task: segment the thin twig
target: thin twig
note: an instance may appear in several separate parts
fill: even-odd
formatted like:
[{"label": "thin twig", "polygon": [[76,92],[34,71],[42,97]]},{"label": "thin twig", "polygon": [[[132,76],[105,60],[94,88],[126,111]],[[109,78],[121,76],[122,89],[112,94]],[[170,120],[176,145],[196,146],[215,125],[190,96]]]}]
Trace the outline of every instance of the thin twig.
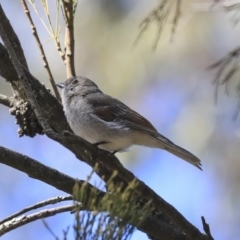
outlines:
[{"label": "thin twig", "polygon": [[[225,90],[228,95],[228,89],[230,82],[233,78],[234,75],[239,71],[240,67],[240,48],[238,45],[238,47],[234,49],[222,58],[208,67],[208,70],[214,70],[216,71],[215,76],[213,80],[213,82],[215,85],[215,102],[217,102],[218,96],[219,88],[221,85],[225,85]],[[235,121],[239,110],[239,103],[234,114],[233,118]],[[240,94],[240,90],[237,86],[236,91],[239,96]]]},{"label": "thin twig", "polygon": [[0,94],[0,104],[2,104],[8,107],[10,107],[12,102],[12,99],[11,98],[4,95]]},{"label": "thin twig", "polygon": [[[48,27],[47,25],[41,16],[41,15],[36,6],[35,1],[31,0],[28,0],[31,5],[38,16],[43,25],[51,37],[53,39],[56,46],[58,52],[59,52],[60,56],[64,62],[65,60],[65,54],[63,50],[62,49],[59,38],[60,32],[60,28],[58,24],[58,21],[56,21],[56,28],[54,31],[53,26],[50,18],[46,13],[45,5],[47,8],[47,4],[42,4],[43,6],[44,11],[46,15],[48,22]],[[59,0],[55,2],[57,2],[57,17],[59,14],[59,7],[58,3],[60,0]]]},{"label": "thin twig", "polygon": [[78,3],[78,0],[73,0],[73,15],[75,18],[75,15]]},{"label": "thin twig", "polygon": [[[154,23],[155,21],[159,24],[158,25],[162,22],[162,17],[161,17],[163,10],[164,12],[165,7],[167,4],[167,0],[162,0],[157,8],[151,11],[149,15],[142,21],[139,27],[140,27],[140,30],[137,37],[136,38],[133,44],[134,47],[139,41],[142,36],[145,32],[150,26],[150,24]],[[158,35],[159,33],[159,26],[158,28]]]},{"label": "thin twig", "polygon": [[140,25],[140,29],[139,33],[134,42],[133,45],[134,46],[136,45],[142,36],[150,26],[151,25],[156,24],[157,28],[157,30],[153,44],[153,50],[156,50],[157,45],[163,31],[166,26],[168,21],[170,17],[170,13],[171,13],[173,4],[176,4],[176,8],[174,14],[173,20],[170,24],[172,25],[171,32],[171,40],[173,36],[179,23],[179,20],[181,16],[181,9],[182,1],[180,0],[161,0],[158,6],[148,14],[148,16],[142,21]]},{"label": "thin twig", "polygon": [[181,16],[181,0],[177,0],[176,3],[176,8],[173,20],[171,32],[171,40],[173,40],[174,34],[175,36],[177,26],[180,18]]},{"label": "thin twig", "polygon": [[67,240],[67,236],[70,228],[68,225],[65,231],[63,228],[63,240]]},{"label": "thin twig", "polygon": [[63,7],[65,19],[66,19],[65,41],[65,49],[66,47],[65,54],[65,61],[67,76],[68,78],[74,76],[76,76],[75,70],[74,55],[75,42],[74,37],[74,23],[73,25],[74,18],[73,0],[62,0]]},{"label": "thin twig", "polygon": [[55,240],[59,240],[59,239],[53,231],[48,224],[45,219],[42,219],[42,221],[44,225],[46,228],[55,239]]},{"label": "thin twig", "polygon": [[48,74],[49,78],[51,84],[56,97],[58,100],[59,101],[61,102],[61,98],[57,88],[48,62],[46,55],[39,37],[38,34],[37,30],[31,16],[29,9],[25,0],[21,0],[21,1],[23,5],[24,10],[29,21],[31,29],[39,48],[44,65],[45,68]]},{"label": "thin twig", "polygon": [[204,217],[202,216],[201,218],[203,226],[203,228],[205,232],[207,235],[208,237],[209,235],[210,239],[214,240],[211,234],[211,233],[210,229],[209,224],[207,224]]},{"label": "thin twig", "polygon": [[55,215],[59,213],[68,212],[69,212],[73,211],[76,207],[75,203],[71,205],[63,206],[55,208],[47,209],[48,210],[43,210],[39,212],[28,215],[24,215],[18,218],[15,218],[10,221],[4,223],[0,225],[0,236],[1,236],[10,231],[31,222],[44,218],[50,217]]},{"label": "thin twig", "polygon": [[40,20],[45,28],[49,34],[50,35],[52,35],[51,29],[50,31],[49,29],[45,22],[41,16],[41,15],[36,6],[35,0],[28,0],[31,5],[37,14]]},{"label": "thin twig", "polygon": [[[156,51],[158,43],[159,40],[165,26],[168,19],[168,17],[170,14],[171,9],[173,4],[173,1],[167,2],[169,1],[166,1],[167,3],[165,8],[167,9],[163,10],[162,10],[156,13],[157,14],[156,17],[155,22],[156,20],[157,28],[158,28],[157,31],[153,45],[153,50]],[[164,9],[164,6],[163,7]]]},{"label": "thin twig", "polygon": [[23,214],[32,210],[36,209],[52,204],[54,204],[65,201],[73,200],[73,197],[71,196],[59,196],[57,197],[56,197],[42,201],[31,206],[27,207],[16,213],[0,221],[0,226],[3,223],[8,221],[14,218],[18,217]]},{"label": "thin twig", "polygon": [[[62,50],[59,38],[60,33],[59,18],[59,13],[60,7],[59,9],[60,1],[61,0],[57,0],[56,3],[56,26],[54,31],[53,25],[51,20],[48,6],[48,2],[45,0],[41,2],[46,16],[48,21],[48,23],[50,30],[51,34],[50,35],[54,38],[55,44],[57,48],[58,53],[59,51],[60,56],[65,63],[65,52]],[[44,5],[43,3],[44,1]]]}]

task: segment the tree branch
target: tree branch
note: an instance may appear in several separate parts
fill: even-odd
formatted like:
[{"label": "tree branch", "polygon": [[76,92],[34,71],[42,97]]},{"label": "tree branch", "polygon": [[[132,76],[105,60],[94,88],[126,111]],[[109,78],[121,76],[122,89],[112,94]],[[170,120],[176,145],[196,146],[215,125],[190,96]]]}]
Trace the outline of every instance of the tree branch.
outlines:
[{"label": "tree branch", "polygon": [[[12,42],[12,46],[14,50],[14,51],[17,55],[19,60],[23,66],[27,69],[28,69],[27,61],[26,60],[23,49],[19,40],[18,37],[15,32],[10,30],[9,32],[8,30],[9,37],[10,37]],[[10,25],[11,27],[11,25],[8,19],[6,18],[5,17],[6,24]]]},{"label": "tree branch", "polygon": [[[41,16],[40,12],[37,7],[36,4],[36,2],[32,0],[29,0],[29,2],[34,10],[38,16],[43,25],[51,37],[52,39],[53,37],[54,42],[62,60],[65,61],[65,53],[62,49],[59,38],[60,33],[59,20],[59,12],[60,0],[56,1],[56,27],[54,30],[53,25],[53,24],[50,17],[49,10],[49,5],[47,1],[42,2],[42,7],[44,11],[45,15],[45,16],[47,19],[47,24],[45,22]],[[48,24],[48,27],[47,25]]]},{"label": "tree branch", "polygon": [[[0,163],[2,163],[13,168],[25,173],[31,178],[39,180],[52,186],[60,190],[72,195],[73,191],[73,187],[77,184],[82,187],[82,184],[86,184],[85,181],[75,179],[56,170],[52,168],[48,167],[33,159],[29,157],[0,146]],[[87,182],[86,190],[87,188],[87,192],[91,192],[95,187]],[[99,197],[104,197],[105,193],[99,190]]]},{"label": "tree branch", "polygon": [[[215,101],[217,101],[219,88],[220,86],[225,85],[225,91],[228,95],[229,91],[229,84],[230,82],[233,78],[239,71],[240,67],[239,68],[240,58],[240,46],[238,46],[238,47],[234,49],[222,58],[208,67],[209,70],[214,70],[216,71],[215,76],[213,82],[215,85]],[[239,104],[236,108],[235,113],[233,118],[236,119],[238,115],[240,109]],[[240,82],[238,82],[236,89],[237,94],[239,95],[240,91]]]},{"label": "tree branch", "polygon": [[[64,130],[72,131],[71,130],[67,122],[63,112],[62,105],[58,102],[54,96],[52,96],[42,84],[34,78],[31,78],[31,84],[32,90],[37,97],[41,107],[44,112],[44,117],[51,123],[51,127],[57,132],[61,132]],[[17,93],[24,99],[28,100],[23,85],[21,81],[19,81],[19,77],[12,63],[7,51],[5,47],[0,42],[0,75],[4,78],[9,81],[13,88],[18,91]],[[13,30],[10,25],[9,31]]]},{"label": "tree branch", "polygon": [[211,240],[214,240],[211,234],[211,233],[210,229],[209,224],[207,224],[204,217],[202,216],[201,218],[203,226],[203,228],[205,232],[209,237]]},{"label": "tree branch", "polygon": [[9,57],[8,52],[4,45],[0,42],[0,75],[8,81],[10,81],[12,84],[14,80],[18,80],[18,76],[16,71]]},{"label": "tree branch", "polygon": [[42,59],[44,63],[44,66],[48,74],[49,78],[51,84],[56,97],[58,100],[59,101],[61,102],[61,98],[57,88],[51,71],[49,65],[47,58],[42,45],[36,28],[31,16],[29,9],[25,0],[21,0],[21,1],[23,5],[24,10],[28,19],[32,30],[33,36],[34,36],[39,48]]},{"label": "tree branch", "polygon": [[73,1],[71,0],[62,0],[64,13],[66,22],[65,37],[65,49],[66,47],[65,54],[65,63],[67,72],[67,76],[68,78],[74,76],[76,76],[74,62],[74,50],[75,46],[74,33],[74,27],[73,20],[74,22]]},{"label": "tree branch", "polygon": [[24,215],[18,218],[15,218],[10,221],[4,223],[0,225],[0,236],[1,236],[10,231],[26,224],[40,219],[50,217],[55,215],[59,213],[68,212],[72,211],[77,207],[73,204],[71,205],[70,205],[54,208],[43,210],[39,212],[28,215]]},{"label": "tree branch", "polygon": [[[172,38],[176,31],[177,26],[180,18],[181,18],[181,11],[182,1],[180,0],[160,0],[158,6],[150,12],[146,18],[142,21],[139,27],[140,29],[138,35],[135,40],[133,44],[134,45],[136,45],[142,36],[150,26],[155,24],[157,29],[157,31],[154,42],[153,43],[153,50],[156,50],[158,43],[162,33],[168,22],[170,19],[171,31],[171,38]],[[173,14],[173,19],[170,18],[173,7],[174,3],[176,7]]]},{"label": "tree branch", "polygon": [[0,104],[2,104],[8,107],[10,107],[12,103],[13,100],[11,100],[13,99],[4,95],[0,94]]},{"label": "tree branch", "polygon": [[0,221],[0,225],[4,223],[5,222],[9,221],[14,218],[19,217],[21,215],[33,210],[46,206],[50,204],[54,204],[65,201],[72,200],[73,200],[73,197],[71,196],[60,196],[45,200],[33,205],[25,208],[18,212]]},{"label": "tree branch", "polygon": [[[84,183],[85,198],[86,202],[82,202],[83,206],[86,205],[88,200],[91,195],[91,192],[95,192],[95,198],[96,203],[105,196],[106,193],[96,188],[89,183],[81,180],[77,180],[56,170],[46,166],[35,160],[29,157],[5,148],[0,146],[0,163],[4,164],[19,170],[25,173],[30,177],[41,181],[69,194],[73,194],[73,188],[77,183],[80,188]],[[161,235],[161,240],[186,240],[186,236],[177,229],[172,225],[167,222],[164,216],[160,215],[158,218],[154,216],[150,216],[143,221],[140,226],[137,226],[139,230],[148,234],[156,237]],[[8,220],[11,218],[9,217],[4,220]],[[3,221],[0,222],[2,224]]]}]

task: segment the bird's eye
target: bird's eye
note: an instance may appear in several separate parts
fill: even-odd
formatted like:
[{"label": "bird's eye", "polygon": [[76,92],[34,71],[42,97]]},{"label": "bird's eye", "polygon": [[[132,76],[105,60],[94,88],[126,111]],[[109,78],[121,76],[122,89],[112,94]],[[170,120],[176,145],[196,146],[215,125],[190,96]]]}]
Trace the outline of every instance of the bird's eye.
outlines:
[{"label": "bird's eye", "polygon": [[78,80],[76,79],[71,83],[74,85],[76,85],[78,82]]}]

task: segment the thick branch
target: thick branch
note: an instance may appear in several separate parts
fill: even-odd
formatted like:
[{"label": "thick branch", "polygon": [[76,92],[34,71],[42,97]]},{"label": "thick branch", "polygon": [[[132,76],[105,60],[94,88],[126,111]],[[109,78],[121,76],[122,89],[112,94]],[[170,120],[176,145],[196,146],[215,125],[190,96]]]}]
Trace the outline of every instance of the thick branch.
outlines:
[{"label": "thick branch", "polygon": [[[54,169],[46,166],[35,160],[25,155],[23,155],[0,146],[0,163],[7,165],[27,174],[30,178],[37,179],[54,187],[60,190],[72,195],[73,191],[73,188],[76,183],[81,187],[84,182],[86,185],[85,181],[77,180]],[[86,188],[89,192],[96,188],[88,183]],[[99,197],[103,197],[105,193],[99,190]]]},{"label": "thick branch", "polygon": [[0,74],[0,75],[8,81],[10,81],[10,82],[18,79],[18,76],[16,71],[9,57],[7,49],[4,46],[0,41]]},{"label": "thick branch", "polygon": [[[39,102],[44,111],[44,117],[49,120],[51,126],[54,130],[58,132],[62,132],[63,130],[67,130],[71,131],[71,130],[65,118],[64,113],[62,107],[58,102],[55,97],[50,94],[47,90],[40,82],[35,79],[32,79],[31,87]],[[28,100],[21,81],[19,81],[19,77],[12,63],[7,51],[5,47],[0,42],[0,75],[4,78],[9,81],[15,90],[17,90],[21,98]]]},{"label": "thick branch", "polygon": [[[27,61],[26,60],[23,49],[17,35],[16,35],[15,31],[11,28],[9,29],[8,30],[8,34],[11,39],[12,43],[12,48],[13,46],[14,51],[17,55],[19,60],[23,66],[27,69],[28,69]],[[5,17],[6,24],[7,24],[11,26],[11,25],[8,19],[6,18]]]},{"label": "thick branch", "polygon": [[[69,176],[62,173],[56,170],[46,166],[35,160],[29,157],[10,150],[0,146],[0,163],[4,164],[19,170],[25,173],[30,177],[39,180],[52,186],[69,194],[72,194],[74,185],[78,184],[80,188],[84,182],[85,186],[84,187],[86,196],[90,196],[90,193],[94,191],[97,193],[97,197],[99,200],[104,197],[106,193],[99,190],[90,184],[83,181],[74,179]],[[152,216],[150,216],[142,222],[138,229],[152,236],[161,236],[161,240],[185,240],[187,237],[177,230],[170,224],[166,223],[166,221],[160,220]],[[86,197],[86,201],[90,198]],[[8,218],[4,220],[10,220]],[[82,204],[85,205],[84,201]],[[20,214],[18,212],[17,216]],[[96,202],[98,201],[96,198]],[[23,213],[21,210],[21,214]]]}]

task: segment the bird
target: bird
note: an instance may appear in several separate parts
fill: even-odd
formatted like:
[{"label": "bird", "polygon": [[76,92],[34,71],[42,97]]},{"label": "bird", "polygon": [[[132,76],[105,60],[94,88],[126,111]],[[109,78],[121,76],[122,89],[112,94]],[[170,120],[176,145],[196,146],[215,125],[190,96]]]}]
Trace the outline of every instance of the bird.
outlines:
[{"label": "bird", "polygon": [[124,151],[134,145],[146,146],[146,147],[163,149],[191,164],[202,171],[200,159],[188,151],[175,144],[167,138],[160,134],[154,126],[145,118],[117,99],[103,93],[93,81],[85,77],[79,76],[74,76],[61,83],[55,84],[61,89],[62,103],[66,118],[73,132],[77,135],[102,149],[110,152],[113,154]]}]

